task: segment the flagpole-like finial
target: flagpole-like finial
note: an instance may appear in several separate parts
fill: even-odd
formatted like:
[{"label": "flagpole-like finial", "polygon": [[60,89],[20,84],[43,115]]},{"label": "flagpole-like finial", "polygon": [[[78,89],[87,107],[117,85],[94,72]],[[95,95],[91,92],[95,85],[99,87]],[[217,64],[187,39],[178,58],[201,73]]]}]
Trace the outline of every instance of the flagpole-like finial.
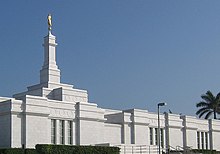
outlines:
[{"label": "flagpole-like finial", "polygon": [[48,14],[47,18],[48,22],[48,29],[50,33],[52,29],[52,18],[51,14]]}]

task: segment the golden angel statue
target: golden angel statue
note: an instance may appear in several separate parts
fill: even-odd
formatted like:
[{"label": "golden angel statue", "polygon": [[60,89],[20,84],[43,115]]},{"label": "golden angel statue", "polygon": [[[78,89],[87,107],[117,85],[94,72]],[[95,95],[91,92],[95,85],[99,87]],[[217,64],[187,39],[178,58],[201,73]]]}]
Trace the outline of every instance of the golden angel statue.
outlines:
[{"label": "golden angel statue", "polygon": [[52,18],[51,14],[48,14],[47,18],[48,20],[48,30],[51,31],[52,27]]}]

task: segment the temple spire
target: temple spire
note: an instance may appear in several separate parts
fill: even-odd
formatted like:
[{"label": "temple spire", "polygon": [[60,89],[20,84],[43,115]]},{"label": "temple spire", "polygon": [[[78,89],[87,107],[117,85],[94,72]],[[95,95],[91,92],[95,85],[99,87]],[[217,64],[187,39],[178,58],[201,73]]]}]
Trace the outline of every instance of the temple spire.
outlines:
[{"label": "temple spire", "polygon": [[56,38],[55,36],[51,34],[52,20],[51,22],[52,18],[50,14],[49,14],[47,18],[48,22],[48,31],[49,31],[48,35],[44,37],[44,45],[43,43],[44,51],[44,62],[42,68],[40,72],[40,83],[46,84],[45,83],[49,86],[51,83],[58,84],[60,83],[60,70],[59,70],[57,65],[56,64],[56,48],[57,44],[56,42]]}]

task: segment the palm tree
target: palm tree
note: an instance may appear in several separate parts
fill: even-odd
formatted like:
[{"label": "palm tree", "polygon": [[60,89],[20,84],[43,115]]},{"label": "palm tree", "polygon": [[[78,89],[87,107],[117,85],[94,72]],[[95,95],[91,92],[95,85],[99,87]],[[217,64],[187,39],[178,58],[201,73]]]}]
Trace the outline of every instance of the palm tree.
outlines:
[{"label": "palm tree", "polygon": [[213,95],[211,91],[207,91],[206,94],[201,95],[201,97],[203,100],[196,104],[196,107],[201,108],[195,113],[200,116],[198,117],[200,118],[204,115],[205,115],[205,119],[208,119],[213,113],[214,115],[214,119],[217,119],[216,114],[217,116],[217,112],[218,114],[220,110],[220,93],[219,93],[215,96]]}]

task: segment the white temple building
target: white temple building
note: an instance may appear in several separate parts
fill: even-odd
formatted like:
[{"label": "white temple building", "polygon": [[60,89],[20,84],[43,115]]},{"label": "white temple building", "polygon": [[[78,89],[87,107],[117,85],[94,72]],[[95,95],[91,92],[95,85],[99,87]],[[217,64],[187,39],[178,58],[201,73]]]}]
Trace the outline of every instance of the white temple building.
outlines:
[{"label": "white temple building", "polygon": [[[149,153],[157,150],[158,146],[158,120],[157,113],[148,112],[147,110],[134,109],[124,110],[114,110],[101,108],[96,104],[89,102],[87,90],[75,89],[72,85],[60,83],[60,71],[56,63],[56,37],[49,31],[48,35],[44,39],[44,62],[40,74],[40,83],[32,86],[27,87],[27,91],[18,94],[14,94],[12,98],[0,97],[0,147],[19,147],[34,148],[36,144],[54,144],[77,145],[112,145],[121,147],[122,153],[128,153],[132,150],[144,153]],[[160,126],[161,130],[160,137],[161,148],[164,152],[167,149],[212,149],[220,151],[220,121],[211,119],[207,120],[198,119],[191,116],[165,113],[160,115]]]}]

